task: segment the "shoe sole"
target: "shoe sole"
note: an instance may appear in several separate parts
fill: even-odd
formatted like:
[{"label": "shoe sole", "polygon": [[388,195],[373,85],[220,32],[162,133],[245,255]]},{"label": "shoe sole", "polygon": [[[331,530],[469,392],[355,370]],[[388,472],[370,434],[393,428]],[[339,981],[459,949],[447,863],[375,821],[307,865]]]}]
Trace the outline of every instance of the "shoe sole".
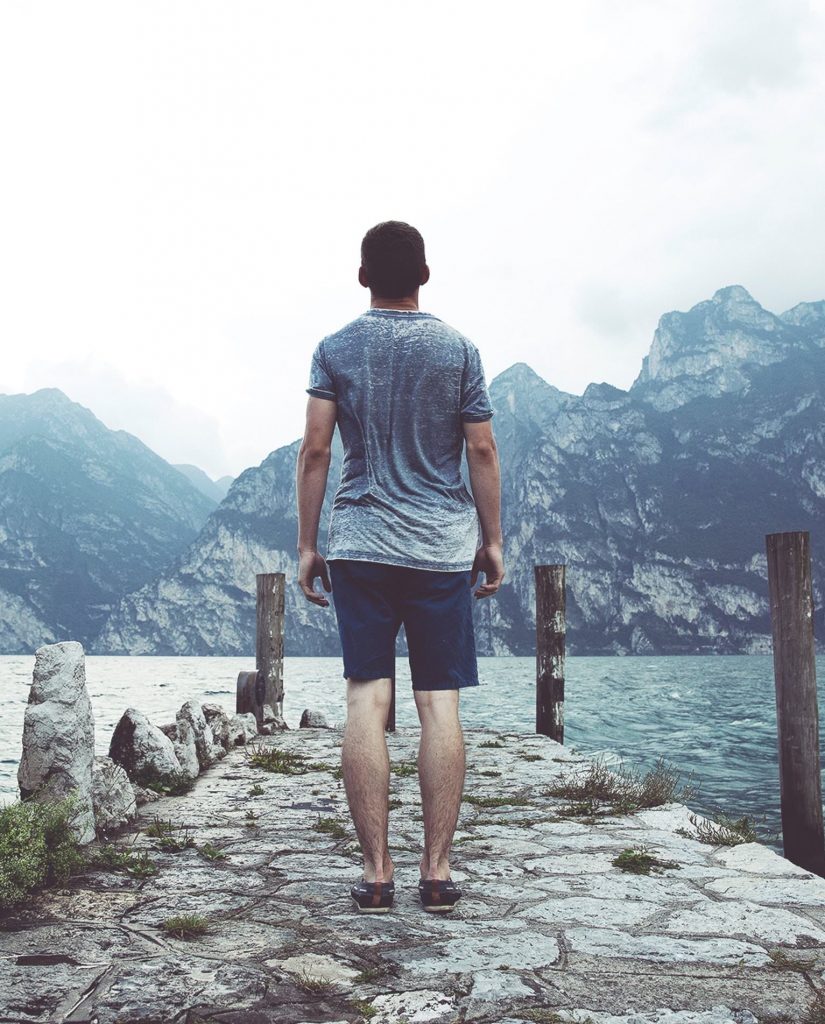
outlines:
[{"label": "shoe sole", "polygon": [[387,913],[392,908],[388,906],[384,907],[363,907],[357,906],[356,908],[359,913]]},{"label": "shoe sole", "polygon": [[422,905],[425,911],[433,913],[445,913],[450,912],[454,909],[454,905]]}]

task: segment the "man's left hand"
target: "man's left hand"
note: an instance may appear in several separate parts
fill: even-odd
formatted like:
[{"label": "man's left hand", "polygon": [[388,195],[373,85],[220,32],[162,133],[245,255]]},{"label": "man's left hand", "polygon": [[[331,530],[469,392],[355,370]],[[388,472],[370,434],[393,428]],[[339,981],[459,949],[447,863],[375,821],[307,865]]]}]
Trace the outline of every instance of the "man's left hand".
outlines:
[{"label": "man's left hand", "polygon": [[311,602],[323,607],[329,606],[329,601],[325,596],[314,589],[314,581],[316,577],[320,577],[324,588],[328,593],[332,590],[328,572],[328,568],[324,558],[317,552],[308,552],[301,553],[299,561],[298,583],[307,599]]}]

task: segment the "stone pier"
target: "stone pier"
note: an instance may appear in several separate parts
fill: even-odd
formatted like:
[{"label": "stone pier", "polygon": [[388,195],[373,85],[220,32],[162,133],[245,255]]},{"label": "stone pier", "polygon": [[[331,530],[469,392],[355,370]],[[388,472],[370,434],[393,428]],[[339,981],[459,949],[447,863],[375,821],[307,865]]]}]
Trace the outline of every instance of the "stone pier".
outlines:
[{"label": "stone pier", "polygon": [[[392,762],[390,832],[396,868],[396,907],[387,915],[356,915],[347,891],[360,874],[358,851],[340,778],[340,730],[303,729],[259,738],[203,771],[188,794],[150,802],[113,840],[155,873],[97,870],[75,876],[61,889],[40,892],[0,925],[0,1022],[247,1024],[370,1021],[374,1024],[532,1021],[614,1024],[823,1024],[825,1008],[825,880],[801,870],[759,843],[714,847],[698,840],[686,806],[676,803],[604,817],[571,813],[570,800],[546,793],[553,781],[586,771],[590,761],[544,736],[467,731],[468,774],[452,867],[466,894],[451,915],[425,914],[417,899],[421,817],[416,768],[418,730],[402,729],[388,737]],[[628,850],[656,855],[661,864],[649,874],[624,871],[619,855]],[[205,932],[184,937],[163,924],[176,915],[200,915]],[[253,766],[256,750],[283,752],[280,773]]]}]

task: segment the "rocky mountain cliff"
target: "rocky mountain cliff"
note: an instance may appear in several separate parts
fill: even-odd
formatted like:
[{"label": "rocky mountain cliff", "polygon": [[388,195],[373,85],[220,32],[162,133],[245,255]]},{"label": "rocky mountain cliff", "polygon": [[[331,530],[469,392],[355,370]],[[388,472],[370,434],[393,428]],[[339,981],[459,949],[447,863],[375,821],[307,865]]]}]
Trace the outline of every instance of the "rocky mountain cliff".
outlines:
[{"label": "rocky mountain cliff", "polygon": [[53,387],[26,394],[0,395],[0,652],[29,653],[42,644],[68,639],[89,643],[121,597],[152,579],[196,537],[216,503],[202,494],[175,469],[128,432],[109,430],[93,413]]},{"label": "rocky mountain cliff", "polygon": [[[742,287],[729,287],[686,312],[663,316],[639,375],[629,391],[594,382],[580,397],[559,391],[520,362],[491,381],[495,433],[501,457],[507,580],[496,599],[474,603],[479,654],[532,654],[534,650],[534,564],[560,561],[567,564],[568,646],[569,653],[636,653],[769,652],[770,634],[764,534],[788,530],[811,530],[817,636],[824,641],[825,523],[825,302],[803,303],[778,317],[762,308]],[[254,593],[256,572],[285,571],[287,579],[285,652],[289,655],[339,654],[334,611],[309,605],[296,587],[295,441],[240,475],[193,543],[169,569],[121,601],[92,647],[98,653],[252,654],[254,650]],[[322,549],[342,458],[337,431],[320,530]],[[397,653],[407,653],[402,628]]]}]

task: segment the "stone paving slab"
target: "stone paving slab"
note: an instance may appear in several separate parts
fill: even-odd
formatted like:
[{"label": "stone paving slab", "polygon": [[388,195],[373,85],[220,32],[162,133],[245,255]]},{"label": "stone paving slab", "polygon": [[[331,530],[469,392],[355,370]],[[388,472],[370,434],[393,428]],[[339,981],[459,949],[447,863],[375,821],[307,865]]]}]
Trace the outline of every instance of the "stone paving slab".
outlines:
[{"label": "stone paving slab", "polygon": [[[340,730],[308,729],[257,738],[254,746],[299,754],[313,769],[301,775],[274,774],[251,766],[248,748],[239,747],[199,776],[192,791],[142,806],[138,821],[115,838],[135,852],[147,851],[159,869],[142,879],[120,872],[95,871],[75,877],[62,889],[40,893],[0,925],[0,1022],[248,1024],[370,1021],[374,1024],[532,1023],[543,1024],[822,1024],[825,1019],[825,880],[802,870],[760,844],[710,847],[675,830],[691,827],[688,808],[679,803],[596,820],[559,814],[569,801],[546,795],[550,782],[588,768],[590,761],[546,737],[467,730],[468,781],[451,863],[466,894],[451,915],[426,915],[417,898],[421,818],[415,762],[419,731],[405,728],[388,738],[393,766],[390,826],[396,870],[397,904],[389,915],[356,915],[347,891],[360,874],[359,855],[340,778]],[[157,820],[223,850],[226,859],[209,861],[195,846],[166,854],[144,829]],[[611,862],[621,850],[641,846],[678,865],[647,876],[627,873]],[[167,936],[161,922],[182,913],[201,914],[209,921],[207,935],[186,940]],[[319,818],[338,823],[341,837],[317,830]],[[51,954],[50,962],[17,962],[22,954]]]}]

